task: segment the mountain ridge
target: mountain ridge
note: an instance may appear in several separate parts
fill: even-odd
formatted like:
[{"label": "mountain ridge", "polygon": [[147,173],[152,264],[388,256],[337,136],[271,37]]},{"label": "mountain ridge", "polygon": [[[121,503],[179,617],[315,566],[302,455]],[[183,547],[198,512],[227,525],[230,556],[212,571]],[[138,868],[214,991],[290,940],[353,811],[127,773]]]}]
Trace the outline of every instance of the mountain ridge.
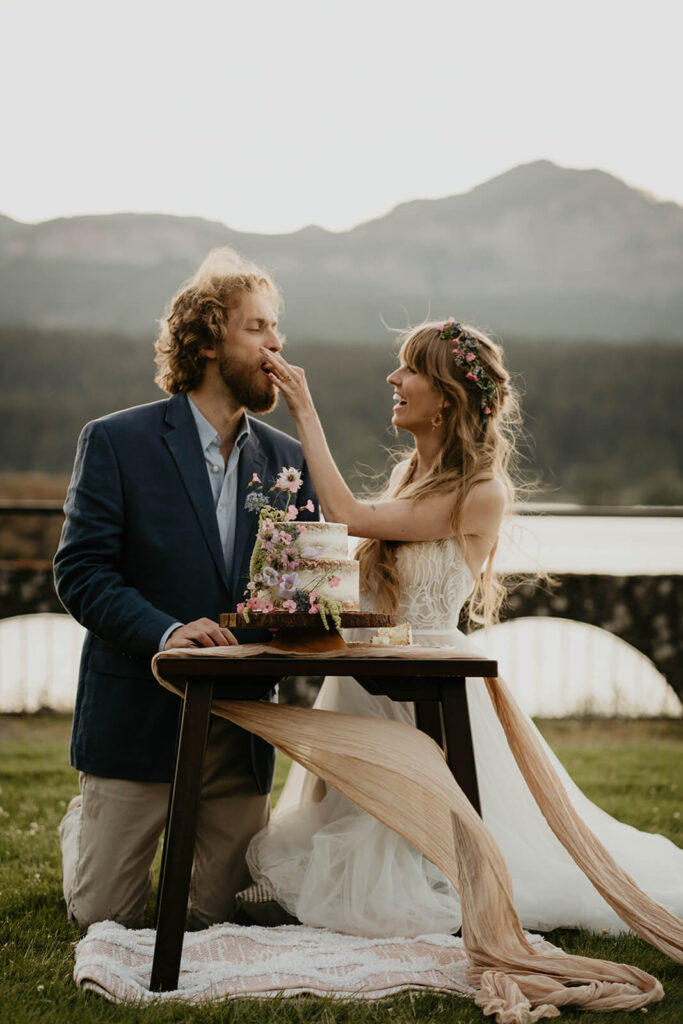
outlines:
[{"label": "mountain ridge", "polygon": [[119,213],[56,218],[32,226],[0,214],[0,323],[144,333],[152,329],[169,298],[213,246],[231,245],[269,269],[283,289],[286,301],[285,329],[305,338],[375,341],[387,336],[381,322],[419,322],[426,314],[455,315],[487,326],[500,334],[626,339],[644,336],[682,340],[683,207],[631,187],[606,171],[563,168],[546,159],[517,166],[464,192],[435,199],[414,199],[341,233],[310,225],[291,233],[271,235],[237,231],[218,221],[162,214]]}]

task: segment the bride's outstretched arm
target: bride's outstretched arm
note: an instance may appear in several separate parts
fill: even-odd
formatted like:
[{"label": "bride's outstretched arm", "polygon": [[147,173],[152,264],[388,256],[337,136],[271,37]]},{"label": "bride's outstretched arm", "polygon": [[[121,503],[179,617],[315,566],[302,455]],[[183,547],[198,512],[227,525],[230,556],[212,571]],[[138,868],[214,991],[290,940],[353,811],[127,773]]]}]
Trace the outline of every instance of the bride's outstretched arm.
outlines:
[{"label": "bride's outstretched arm", "polygon": [[[347,486],[330,453],[322,426],[309,391],[303,369],[289,364],[277,353],[263,348],[264,362],[271,378],[283,395],[296,423],[306,460],[326,520],[345,523],[353,536],[400,541],[417,541],[441,539],[452,534],[451,518],[453,503],[450,494],[429,496],[422,500],[417,515],[414,502],[400,498],[371,503],[357,500]],[[495,507],[493,513],[494,524],[487,516],[486,533],[494,529],[489,546],[494,541],[502,509]]]}]

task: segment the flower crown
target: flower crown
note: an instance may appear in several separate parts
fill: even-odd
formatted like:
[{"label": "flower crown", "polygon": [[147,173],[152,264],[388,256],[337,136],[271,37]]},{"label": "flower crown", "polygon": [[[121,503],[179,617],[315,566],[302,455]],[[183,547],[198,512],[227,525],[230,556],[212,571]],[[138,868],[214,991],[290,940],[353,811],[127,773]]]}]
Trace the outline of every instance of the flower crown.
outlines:
[{"label": "flower crown", "polygon": [[480,342],[466,331],[464,327],[451,316],[440,328],[440,340],[453,341],[454,345],[452,350],[456,364],[467,371],[465,375],[466,379],[475,382],[482,393],[481,400],[481,425],[485,428],[492,411],[491,406],[497,391],[497,386],[487,372],[479,356]]}]

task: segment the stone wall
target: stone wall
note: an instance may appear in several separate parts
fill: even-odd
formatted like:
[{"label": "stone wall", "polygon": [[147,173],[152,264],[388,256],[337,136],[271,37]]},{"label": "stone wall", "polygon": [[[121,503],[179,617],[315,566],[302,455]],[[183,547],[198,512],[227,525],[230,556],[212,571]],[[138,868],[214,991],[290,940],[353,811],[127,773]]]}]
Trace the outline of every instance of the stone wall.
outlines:
[{"label": "stone wall", "polygon": [[[503,614],[503,621],[521,617],[543,616],[570,619],[599,627],[621,638],[648,657],[683,700],[683,575],[647,576],[625,576],[557,574],[552,585],[538,586],[523,580],[512,590]],[[62,607],[54,590],[51,565],[48,561],[0,562],[0,618],[40,612],[63,612]]]}]

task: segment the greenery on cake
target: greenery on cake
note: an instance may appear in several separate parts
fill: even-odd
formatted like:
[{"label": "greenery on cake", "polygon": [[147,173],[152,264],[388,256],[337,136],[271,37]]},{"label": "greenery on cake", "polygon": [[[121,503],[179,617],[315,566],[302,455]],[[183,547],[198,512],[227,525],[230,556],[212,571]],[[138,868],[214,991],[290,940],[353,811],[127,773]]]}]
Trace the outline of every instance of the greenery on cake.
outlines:
[{"label": "greenery on cake", "polygon": [[[251,613],[285,612],[290,614],[301,613],[319,616],[326,630],[330,628],[330,619],[336,630],[341,631],[341,604],[320,593],[320,587],[326,584],[333,588],[339,585],[340,577],[323,570],[307,587],[301,586],[298,571],[302,555],[294,543],[306,535],[307,525],[296,521],[300,510],[315,511],[310,498],[305,505],[296,507],[292,499],[302,485],[302,473],[296,469],[283,467],[271,491],[277,492],[272,504],[261,490],[250,491],[245,501],[245,508],[250,511],[258,511],[259,519],[255,544],[251,555],[246,600],[237,604],[237,611],[249,622]],[[254,472],[249,488],[262,483],[258,475]]]}]

